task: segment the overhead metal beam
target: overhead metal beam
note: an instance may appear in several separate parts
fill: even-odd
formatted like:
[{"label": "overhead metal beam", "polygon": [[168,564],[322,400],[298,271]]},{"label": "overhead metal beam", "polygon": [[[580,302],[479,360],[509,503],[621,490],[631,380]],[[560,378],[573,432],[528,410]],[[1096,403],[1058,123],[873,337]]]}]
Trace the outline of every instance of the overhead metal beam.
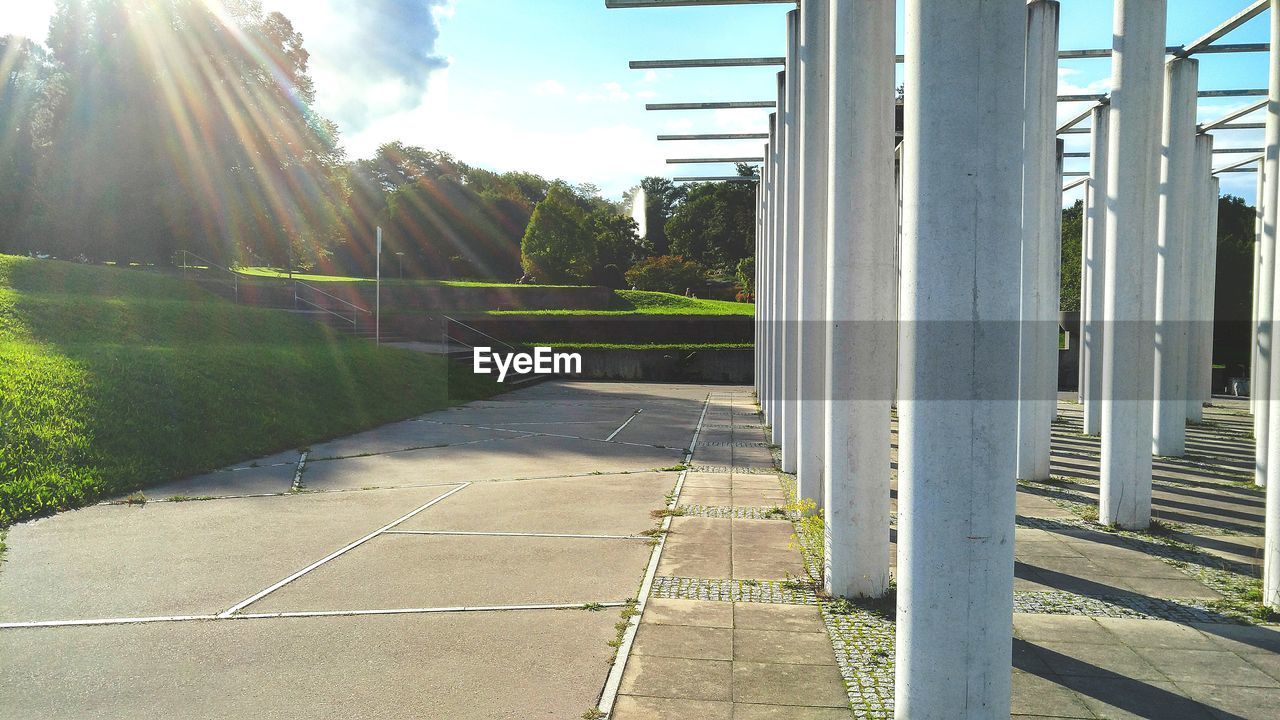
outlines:
[{"label": "overhead metal beam", "polygon": [[1213,90],[1203,90],[1198,92],[1198,97],[1205,98],[1234,97],[1256,97],[1260,96],[1264,97],[1268,95],[1268,88],[1263,88],[1259,89],[1255,88],[1253,89],[1235,89]]},{"label": "overhead metal beam", "polygon": [[776,102],[771,100],[765,101],[708,102],[674,103],[654,103],[646,104],[646,110],[653,111],[688,110],[740,109],[752,109],[756,108],[771,109],[776,107]]},{"label": "overhead metal beam", "polygon": [[1065,158],[1086,158],[1090,157],[1090,152],[1065,152],[1061,154]]},{"label": "overhead metal beam", "polygon": [[1264,155],[1260,154],[1255,156],[1245,159],[1212,171],[1212,174],[1216,174],[1234,171],[1245,166],[1263,159]]},{"label": "overhead metal beam", "polygon": [[1232,130],[1255,129],[1265,129],[1265,123],[1261,122],[1245,122],[1243,123],[1230,123],[1218,126],[1213,130]]},{"label": "overhead metal beam", "polygon": [[1060,135],[1069,129],[1072,128],[1090,116],[1094,110],[1092,106],[1059,127],[1057,131]]},{"label": "overhead metal beam", "polygon": [[1081,134],[1089,134],[1092,132],[1091,128],[1069,128],[1064,130],[1060,130],[1058,134],[1066,135]]},{"label": "overhead metal beam", "polygon": [[664,8],[662,7],[688,7],[755,4],[781,4],[785,3],[796,4],[796,0],[606,0],[606,9]]},{"label": "overhead metal beam", "polygon": [[1265,149],[1260,147],[1224,148],[1214,148],[1214,154],[1254,154],[1263,153]]},{"label": "overhead metal beam", "polygon": [[661,141],[712,140],[765,140],[769,139],[768,133],[709,133],[705,134],[658,135],[656,140]]},{"label": "overhead metal beam", "polygon": [[1203,36],[1184,46],[1179,53],[1174,53],[1182,56],[1187,56],[1207,50],[1214,42],[1260,14],[1270,6],[1270,0],[1254,0],[1256,1]]},{"label": "overhead metal beam", "polygon": [[758,182],[759,178],[755,176],[684,176],[672,178],[673,182]]},{"label": "overhead metal beam", "polygon": [[713,68],[740,67],[777,66],[785,65],[785,57],[744,57],[742,58],[720,58],[630,61],[629,67],[636,70],[663,69]]},{"label": "overhead metal beam", "polygon": [[1199,132],[1203,133],[1218,127],[1223,126],[1232,121],[1263,108],[1268,104],[1268,100],[1263,100],[1236,111],[1232,112],[1217,120],[1209,123],[1199,125]]},{"label": "overhead metal beam", "polygon": [[1087,176],[1090,174],[1085,171],[1069,171],[1061,173],[1065,177],[1080,177]]},{"label": "overhead metal beam", "polygon": [[666,160],[667,164],[700,164],[723,163],[760,163],[764,161],[764,157],[725,157],[723,158],[676,158]]},{"label": "overhead metal beam", "polygon": [[1062,189],[1063,193],[1082,185],[1089,180],[1086,172],[1085,176],[1064,185]]}]

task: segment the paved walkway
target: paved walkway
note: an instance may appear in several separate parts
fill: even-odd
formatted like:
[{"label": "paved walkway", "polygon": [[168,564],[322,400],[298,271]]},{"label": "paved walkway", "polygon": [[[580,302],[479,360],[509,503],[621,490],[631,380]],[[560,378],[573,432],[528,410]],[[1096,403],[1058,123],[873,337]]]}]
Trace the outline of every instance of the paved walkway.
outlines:
[{"label": "paved walkway", "polygon": [[289,453],[149,490],[146,504],[106,504],[12,527],[0,576],[0,718],[399,718],[575,718],[596,706],[609,671],[620,613],[635,595],[653,555],[653,513],[666,505],[712,388],[645,384],[548,383],[484,402],[444,411]]},{"label": "paved walkway", "polygon": [[[0,575],[0,718],[262,717],[576,718],[602,706],[615,718],[891,718],[893,709],[893,606],[832,602],[817,595],[812,578],[822,556],[817,535],[793,522],[792,479],[777,472],[747,388],[631,384],[551,383],[151,490],[146,505],[107,504],[14,527]],[[1248,418],[1239,404],[1223,403],[1190,432],[1191,457],[1157,460],[1155,510],[1160,533],[1113,532],[1096,525],[1098,439],[1079,435],[1079,406],[1063,404],[1054,435],[1054,482],[1019,484],[1012,710],[1017,718],[1255,719],[1280,718],[1280,631],[1247,618],[1260,564],[1262,494],[1250,484]]]}]

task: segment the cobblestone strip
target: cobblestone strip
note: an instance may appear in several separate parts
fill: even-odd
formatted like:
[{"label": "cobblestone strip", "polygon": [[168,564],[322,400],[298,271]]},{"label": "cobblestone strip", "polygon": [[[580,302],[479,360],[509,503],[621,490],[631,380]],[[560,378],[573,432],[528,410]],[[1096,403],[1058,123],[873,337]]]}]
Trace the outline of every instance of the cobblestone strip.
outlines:
[{"label": "cobblestone strip", "polygon": [[1169,620],[1184,623],[1208,623],[1239,624],[1237,619],[1225,616],[1211,609],[1206,601],[1166,599],[1137,596],[1083,596],[1064,591],[1016,591],[1014,595],[1014,612],[1018,613]]},{"label": "cobblestone strip", "polygon": [[873,720],[888,720],[894,716],[894,663],[895,625],[893,621],[877,613],[859,608],[848,611],[838,611],[831,602],[823,602],[821,610],[847,690],[855,718]]},{"label": "cobblestone strip", "polygon": [[806,583],[782,581],[714,579],[659,576],[654,580],[650,596],[660,598],[731,602],[749,602],[779,604],[817,605],[819,601],[813,587]]},{"label": "cobblestone strip", "polygon": [[725,441],[700,441],[698,447],[722,447],[745,448],[763,448],[768,447],[768,444],[763,442],[743,441],[723,442]]},{"label": "cobblestone strip", "polygon": [[798,519],[798,513],[790,512],[778,507],[742,507],[694,505],[680,505],[677,509],[678,515],[695,517],[748,519],[767,520],[771,519],[790,520]]},{"label": "cobblestone strip", "polygon": [[708,465],[693,465],[688,468],[692,472],[702,473],[737,474],[766,475],[773,475],[777,473],[777,470],[773,468],[755,467],[743,467]]}]

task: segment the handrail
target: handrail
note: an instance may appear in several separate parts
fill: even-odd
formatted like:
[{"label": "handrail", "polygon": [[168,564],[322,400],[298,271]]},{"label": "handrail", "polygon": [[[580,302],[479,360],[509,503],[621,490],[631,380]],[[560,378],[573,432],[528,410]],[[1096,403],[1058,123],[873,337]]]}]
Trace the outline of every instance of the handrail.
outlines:
[{"label": "handrail", "polygon": [[235,302],[239,303],[239,284],[240,274],[228,268],[213,262],[199,255],[184,249],[181,251],[183,255],[181,270],[185,279],[189,268],[196,267],[190,264],[189,258],[194,258],[198,261],[203,262],[209,268],[216,269],[231,275],[232,277],[231,281],[221,280],[215,277],[210,279],[215,282],[232,288]]},{"label": "handrail", "polygon": [[358,305],[326,292],[311,284],[298,280],[293,280],[295,293],[295,298],[297,286],[301,285],[319,294],[339,302],[350,307],[355,310],[368,314],[372,314],[371,311]]},{"label": "handrail", "polygon": [[[294,305],[296,310],[299,302],[350,323],[354,330],[358,329],[358,320],[360,311],[369,314],[368,310],[348,301],[333,295],[303,281],[293,280]],[[319,304],[299,295],[298,290],[299,285],[314,292],[343,304],[352,309],[352,317],[348,318],[342,313],[336,311],[331,307]]]},{"label": "handrail", "polygon": [[[442,316],[445,320],[459,325],[473,332],[496,342],[514,351],[516,347],[475,328],[452,317],[445,315]],[[473,347],[464,342],[462,344]]]}]

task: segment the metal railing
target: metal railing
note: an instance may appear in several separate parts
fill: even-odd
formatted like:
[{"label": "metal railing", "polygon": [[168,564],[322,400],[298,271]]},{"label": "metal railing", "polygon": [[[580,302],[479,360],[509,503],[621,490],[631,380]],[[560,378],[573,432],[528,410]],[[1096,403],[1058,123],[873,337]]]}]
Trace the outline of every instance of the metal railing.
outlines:
[{"label": "metal railing", "polygon": [[455,336],[450,329],[454,324],[470,331],[475,334],[493,341],[511,350],[517,350],[515,346],[490,335],[452,317],[446,315],[441,317],[445,320],[445,334],[446,344],[453,342],[472,348],[477,347]]},{"label": "metal railing", "polygon": [[[180,250],[182,258],[180,267],[184,278],[190,280],[192,270],[197,271],[194,278],[198,282],[212,282],[230,288],[235,302],[239,304],[239,273],[187,250]],[[205,274],[201,271],[216,270],[219,274]],[[200,265],[191,264],[193,260],[204,264]],[[225,278],[229,275],[230,279]]]},{"label": "metal railing", "polygon": [[[294,279],[293,284],[294,305],[295,309],[301,309],[300,304],[321,311],[351,324],[354,332],[359,328],[359,318],[361,313],[372,315],[371,311],[356,304],[343,299],[322,290],[311,284]],[[326,298],[339,304],[336,308],[320,298]],[[303,295],[307,292],[313,293],[316,301],[311,300]],[[305,292],[301,295],[300,288]],[[349,318],[346,313],[351,313]]]}]

